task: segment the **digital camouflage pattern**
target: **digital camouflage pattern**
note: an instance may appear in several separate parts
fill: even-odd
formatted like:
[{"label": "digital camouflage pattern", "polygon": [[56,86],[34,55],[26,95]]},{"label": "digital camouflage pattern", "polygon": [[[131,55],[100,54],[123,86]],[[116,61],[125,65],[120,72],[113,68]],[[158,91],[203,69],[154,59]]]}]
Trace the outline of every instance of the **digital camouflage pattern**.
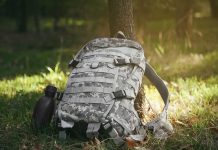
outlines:
[{"label": "digital camouflage pattern", "polygon": [[[100,123],[104,124],[108,123],[117,131],[120,136],[136,133],[136,128],[141,126],[141,121],[134,107],[134,102],[139,90],[140,90],[142,83],[142,78],[144,74],[145,66],[144,49],[137,43],[126,39],[108,38],[102,38],[93,40],[84,46],[79,52],[74,59],[79,62],[71,73],[62,100],[58,105],[57,114],[60,119],[66,122],[69,121],[75,122],[82,121],[89,123]],[[117,92],[122,95],[121,92],[126,95],[116,97],[112,92]]]},{"label": "digital camouflage pattern", "polygon": [[[59,104],[55,115],[60,119],[62,128],[72,128],[75,122],[83,121],[87,123],[88,125],[86,133],[88,138],[92,138],[98,135],[98,131],[101,125],[107,130],[110,128],[109,135],[113,138],[116,144],[121,145],[126,137],[131,138],[137,141],[143,141],[146,136],[146,129],[152,129],[155,137],[164,139],[173,132],[173,127],[167,120],[167,109],[169,102],[168,98],[169,94],[167,88],[160,77],[155,72],[151,66],[145,60],[143,48],[137,43],[131,40],[114,38],[98,38],[85,45],[77,54],[70,64],[73,64],[73,69],[68,80],[66,88],[64,92],[63,97]],[[149,78],[156,87],[161,95],[165,104],[163,111],[159,117],[149,122],[146,118],[144,111],[148,107],[145,103],[145,99],[142,84],[142,79],[144,74]]]}]

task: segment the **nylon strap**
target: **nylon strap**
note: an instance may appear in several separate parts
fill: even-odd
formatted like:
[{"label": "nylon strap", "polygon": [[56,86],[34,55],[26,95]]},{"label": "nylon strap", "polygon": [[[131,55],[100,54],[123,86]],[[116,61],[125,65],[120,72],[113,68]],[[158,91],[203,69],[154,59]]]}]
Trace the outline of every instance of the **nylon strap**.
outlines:
[{"label": "nylon strap", "polygon": [[130,85],[130,87],[131,85],[134,90],[135,95],[137,95],[138,89],[139,91],[140,85],[139,87],[140,83],[139,85],[136,81],[135,83],[131,78],[131,80],[129,79],[125,81],[127,82],[126,83]]},{"label": "nylon strap", "polygon": [[113,138],[114,143],[119,146],[123,145],[125,142],[122,137],[121,138],[115,128],[112,127],[111,131],[109,133],[110,137]]},{"label": "nylon strap", "polygon": [[112,120],[114,120],[124,128],[127,133],[131,133],[131,127],[130,127],[125,124],[129,124],[123,119],[121,119],[117,118],[114,114],[110,116],[114,119]]},{"label": "nylon strap", "polygon": [[98,70],[98,68],[93,69],[87,68],[76,68],[73,70],[72,71],[71,75],[78,73],[83,73],[92,72],[96,73],[97,71],[102,73],[106,73],[115,74],[114,72],[115,71],[111,69],[109,70],[105,65],[103,68],[102,66],[100,70]]},{"label": "nylon strap", "polygon": [[101,57],[97,56],[99,57],[87,58],[83,58],[82,62],[85,63],[99,62],[104,63],[112,63],[114,60],[114,58],[105,57]]},{"label": "nylon strap", "polygon": [[78,103],[91,104],[111,104],[108,102],[104,102],[106,101],[102,98],[82,98],[74,97],[76,98],[72,97],[69,97],[69,96],[65,98],[68,102],[74,103]]},{"label": "nylon strap", "polygon": [[97,138],[99,134],[99,132],[98,132],[100,128],[101,123],[89,123],[87,129],[86,134],[87,138],[91,138],[89,139],[96,137]]},{"label": "nylon strap", "polygon": [[152,83],[157,89],[163,100],[165,105],[163,109],[163,113],[164,111],[166,112],[168,108],[169,102],[169,93],[167,88],[163,81],[157,74],[148,62],[147,64],[146,62],[145,75]]},{"label": "nylon strap", "polygon": [[105,93],[109,93],[113,92],[113,87],[96,87],[92,86],[88,87],[89,86],[84,86],[82,87],[71,87],[67,88],[66,93],[75,93],[73,94],[78,93],[83,93],[92,92]]},{"label": "nylon strap", "polygon": [[143,71],[145,67],[144,63],[145,65],[144,60],[137,59],[137,58],[123,59],[119,59],[115,58],[114,61],[115,65],[119,65],[117,66],[121,65],[132,64],[139,66]]},{"label": "nylon strap", "polygon": [[113,56],[117,56],[128,59],[130,57],[126,55],[120,52],[121,53],[115,52],[109,52],[99,51],[97,52],[89,52],[83,55],[86,56],[93,56],[91,55],[100,56],[98,55],[102,56],[102,55],[106,57],[109,55]]},{"label": "nylon strap", "polygon": [[97,82],[109,83],[113,84],[111,83],[114,83],[114,79],[107,78],[103,77],[81,77],[79,78],[73,78],[72,82],[70,83],[74,83],[87,82],[94,82],[95,78]]}]

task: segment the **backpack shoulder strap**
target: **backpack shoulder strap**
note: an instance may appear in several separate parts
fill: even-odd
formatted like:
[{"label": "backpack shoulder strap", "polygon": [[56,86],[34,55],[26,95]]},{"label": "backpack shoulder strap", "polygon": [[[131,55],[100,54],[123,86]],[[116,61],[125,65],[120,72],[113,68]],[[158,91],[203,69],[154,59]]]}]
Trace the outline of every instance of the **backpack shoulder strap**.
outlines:
[{"label": "backpack shoulder strap", "polygon": [[155,119],[152,121],[148,122],[145,126],[146,126],[148,130],[152,130],[155,138],[162,139],[166,139],[169,135],[173,133],[173,127],[169,121],[167,119],[167,111],[169,104],[169,92],[166,86],[163,81],[157,74],[151,66],[150,64],[146,63],[145,74],[145,75],[154,85],[157,89],[163,100],[165,105],[162,112],[160,113],[159,117]]},{"label": "backpack shoulder strap", "polygon": [[149,80],[157,89],[163,100],[165,105],[163,109],[163,113],[164,111],[166,112],[168,108],[169,102],[169,92],[166,86],[163,81],[157,74],[150,64],[146,62],[145,75]]}]

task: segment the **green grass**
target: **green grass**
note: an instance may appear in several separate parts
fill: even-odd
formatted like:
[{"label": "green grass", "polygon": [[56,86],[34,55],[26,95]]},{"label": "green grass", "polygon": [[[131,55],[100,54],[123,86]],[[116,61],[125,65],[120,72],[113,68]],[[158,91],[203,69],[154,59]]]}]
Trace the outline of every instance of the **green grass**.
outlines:
[{"label": "green grass", "polygon": [[[218,29],[213,26],[217,26],[217,21],[203,21],[201,19],[195,28],[203,33],[204,37],[192,37],[192,47],[187,49],[184,45],[184,41],[170,38],[170,41],[166,41],[168,35],[164,35],[162,40],[158,39],[155,34],[149,33],[152,37],[148,43],[145,42],[146,54],[147,58],[156,69],[160,76],[165,79],[170,91],[171,97],[171,101],[169,109],[169,118],[175,129],[175,133],[166,140],[154,140],[151,134],[143,147],[150,149],[164,149],[213,150],[217,149],[218,145],[218,50],[218,44],[215,42]],[[30,122],[33,108],[37,100],[42,95],[44,87],[48,84],[52,84],[57,86],[60,90],[64,89],[70,71],[67,67],[67,64],[75,53],[81,46],[75,42],[73,50],[68,48],[63,48],[56,46],[49,50],[39,49],[34,49],[26,50],[26,44],[22,50],[22,45],[17,49],[12,46],[10,48],[0,45],[0,141],[0,149],[9,150],[24,149],[43,149],[47,150],[60,149],[81,149],[81,145],[85,143],[87,139],[80,136],[76,138],[74,135],[81,135],[77,132],[72,133],[72,137],[63,142],[58,139],[58,131],[53,125],[41,132],[37,134],[30,128]],[[160,111],[163,105],[159,95],[154,87],[145,80],[144,85],[146,95],[157,111]],[[100,148],[107,150],[116,149],[111,140],[106,140],[101,143]],[[158,21],[155,27],[151,23],[150,27],[155,28],[155,32],[161,27]],[[210,24],[213,27],[209,28]],[[90,146],[90,149],[94,147]]]},{"label": "green grass", "polygon": [[[63,142],[59,141],[57,137],[57,130],[52,126],[43,132],[37,135],[34,133],[30,127],[30,120],[34,104],[41,95],[45,86],[48,84],[54,84],[60,89],[64,89],[67,78],[67,74],[57,69],[53,71],[49,69],[50,72],[29,76],[20,76],[13,79],[5,79],[0,82],[0,98],[1,114],[0,119],[1,125],[0,132],[1,146],[5,149],[25,149],[25,147],[32,149],[38,145],[44,149],[53,149],[58,146],[64,149],[70,149],[75,148],[75,143],[85,142],[74,139]],[[218,76],[214,76],[205,80],[199,80],[195,77],[184,79],[180,78],[174,81],[169,82],[169,87],[171,95],[171,104],[169,110],[169,116],[175,128],[175,134],[166,141],[157,141],[151,138],[145,146],[146,147],[159,147],[159,149],[172,149],[185,146],[191,147],[195,149],[215,149],[217,141],[218,115],[217,108],[218,90],[218,86],[217,82]],[[155,107],[157,103],[162,103],[160,100],[158,95],[153,86],[149,87],[145,85],[147,96]]]}]

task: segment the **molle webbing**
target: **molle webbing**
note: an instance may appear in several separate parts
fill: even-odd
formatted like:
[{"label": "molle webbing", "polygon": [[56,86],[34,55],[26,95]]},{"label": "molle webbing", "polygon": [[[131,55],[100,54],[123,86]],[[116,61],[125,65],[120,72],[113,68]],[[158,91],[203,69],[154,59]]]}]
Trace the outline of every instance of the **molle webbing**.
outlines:
[{"label": "molle webbing", "polygon": [[[98,130],[99,123],[108,122],[118,131],[120,136],[133,133],[136,127],[140,126],[141,123],[137,113],[134,108],[134,101],[142,83],[142,78],[144,74],[145,64],[144,52],[142,48],[138,43],[129,40],[112,38],[102,38],[93,40],[82,48],[71,62],[73,69],[67,84],[67,87],[63,96],[63,100],[59,105],[60,109],[59,113],[63,120],[68,120],[63,116],[71,116],[75,122],[80,121],[86,121],[89,125],[87,132],[87,136],[91,137],[97,135],[96,130]],[[119,131],[119,127],[123,129],[124,134]],[[90,124],[91,123],[97,123],[98,124]]]}]

